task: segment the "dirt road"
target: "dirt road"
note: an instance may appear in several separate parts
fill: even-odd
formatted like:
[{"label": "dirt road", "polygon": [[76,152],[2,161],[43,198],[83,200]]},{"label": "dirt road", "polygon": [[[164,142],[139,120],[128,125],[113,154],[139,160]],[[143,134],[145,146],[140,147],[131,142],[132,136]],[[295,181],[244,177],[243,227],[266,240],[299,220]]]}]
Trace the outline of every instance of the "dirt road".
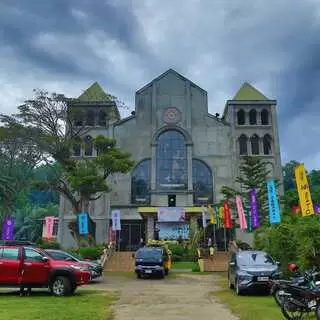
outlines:
[{"label": "dirt road", "polygon": [[180,274],[180,275],[167,278],[163,280],[148,280],[150,279],[139,280],[132,277],[112,276],[107,276],[103,284],[99,285],[104,287],[113,292],[118,294],[119,298],[114,307],[114,320],[200,320],[238,320],[230,311],[216,301],[209,293],[217,289],[218,277],[213,275],[208,275]]}]

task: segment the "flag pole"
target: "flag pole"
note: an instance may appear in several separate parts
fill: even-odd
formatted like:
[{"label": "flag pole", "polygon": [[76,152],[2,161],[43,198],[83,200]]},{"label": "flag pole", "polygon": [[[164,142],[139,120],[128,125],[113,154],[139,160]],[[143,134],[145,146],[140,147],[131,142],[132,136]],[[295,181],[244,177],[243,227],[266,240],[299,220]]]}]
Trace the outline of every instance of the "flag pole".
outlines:
[{"label": "flag pole", "polygon": [[224,237],[225,247],[225,251],[227,251],[227,244],[226,233],[226,229],[224,226]]}]

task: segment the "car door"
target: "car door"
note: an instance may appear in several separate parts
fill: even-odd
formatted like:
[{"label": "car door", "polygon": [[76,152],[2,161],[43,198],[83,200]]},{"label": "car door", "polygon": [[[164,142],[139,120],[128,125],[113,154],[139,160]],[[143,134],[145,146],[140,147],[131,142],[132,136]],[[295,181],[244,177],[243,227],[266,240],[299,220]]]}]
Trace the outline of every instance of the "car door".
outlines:
[{"label": "car door", "polygon": [[24,247],[24,254],[22,268],[22,282],[32,284],[45,284],[48,279],[50,267],[49,260],[44,261],[44,257],[41,253],[34,249],[29,247]]},{"label": "car door", "polygon": [[0,250],[0,283],[3,284],[18,284],[19,280],[20,271],[21,265],[21,263],[19,247],[2,247]]}]

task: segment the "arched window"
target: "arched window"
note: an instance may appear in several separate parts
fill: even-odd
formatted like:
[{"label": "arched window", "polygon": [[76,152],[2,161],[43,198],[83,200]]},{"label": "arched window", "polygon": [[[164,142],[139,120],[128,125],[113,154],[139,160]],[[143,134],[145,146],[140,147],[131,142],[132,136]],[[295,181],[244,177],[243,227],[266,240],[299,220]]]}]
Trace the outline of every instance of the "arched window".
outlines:
[{"label": "arched window", "polygon": [[147,159],[140,162],[135,168],[132,172],[131,179],[131,203],[134,204],[149,204],[150,202],[150,196],[149,192],[150,188],[150,178],[151,164],[151,160]]},{"label": "arched window", "polygon": [[249,124],[252,125],[256,125],[257,123],[257,111],[255,109],[251,109],[249,113]]},{"label": "arched window", "polygon": [[245,114],[244,110],[240,109],[237,113],[237,124],[240,125],[244,125],[245,123]]},{"label": "arched window", "polygon": [[177,131],[173,130],[163,132],[158,138],[157,145],[157,157],[156,161],[157,167],[157,186],[159,189],[174,190],[183,190],[187,188],[188,175],[187,168],[187,150],[185,140],[183,134]]},{"label": "arched window", "polygon": [[260,151],[259,144],[259,138],[256,134],[252,136],[250,140],[251,140],[251,151],[252,155],[259,155]]},{"label": "arched window", "polygon": [[200,204],[205,202],[209,203],[213,203],[213,180],[212,173],[209,167],[202,161],[197,159],[193,159],[192,164],[193,187],[194,197],[194,204]]},{"label": "arched window", "polygon": [[93,110],[88,110],[86,114],[86,125],[89,126],[94,126],[95,124],[95,114]]},{"label": "arched window", "polygon": [[99,126],[106,126],[106,114],[105,112],[101,110],[100,112],[99,110],[98,118],[98,122]]},{"label": "arched window", "polygon": [[86,156],[92,156],[93,154],[93,140],[91,136],[89,135],[85,137],[84,141],[85,145],[85,149],[84,154]]},{"label": "arched window", "polygon": [[84,116],[83,112],[80,110],[74,110],[73,113],[74,113],[73,118],[74,116],[74,125],[77,126],[83,126],[84,124],[83,122]]},{"label": "arched window", "polygon": [[81,156],[81,139],[79,138],[75,138],[73,144],[73,156],[77,156],[75,157]]},{"label": "arched window", "polygon": [[246,135],[241,135],[239,138],[239,151],[240,155],[247,155],[248,153],[248,139]]},{"label": "arched window", "polygon": [[263,109],[261,113],[261,124],[264,125],[268,125],[269,123],[269,114],[268,110],[264,109]]},{"label": "arched window", "polygon": [[271,145],[272,139],[270,135],[266,134],[263,138],[263,145],[264,155],[268,155],[272,154],[272,149]]}]

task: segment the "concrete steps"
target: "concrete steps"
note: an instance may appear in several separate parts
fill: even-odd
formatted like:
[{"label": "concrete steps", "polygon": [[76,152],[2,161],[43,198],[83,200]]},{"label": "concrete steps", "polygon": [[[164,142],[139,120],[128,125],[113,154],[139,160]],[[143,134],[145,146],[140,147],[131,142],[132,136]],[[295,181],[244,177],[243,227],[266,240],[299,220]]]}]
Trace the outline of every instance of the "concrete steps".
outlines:
[{"label": "concrete steps", "polygon": [[105,267],[105,271],[110,272],[130,272],[134,271],[134,260],[132,257],[132,252],[114,252],[109,261],[108,260]]},{"label": "concrete steps", "polygon": [[232,255],[228,252],[216,252],[211,260],[211,258],[205,258],[204,261],[204,271],[207,272],[224,272],[228,270],[228,264],[230,259],[230,255]]}]

